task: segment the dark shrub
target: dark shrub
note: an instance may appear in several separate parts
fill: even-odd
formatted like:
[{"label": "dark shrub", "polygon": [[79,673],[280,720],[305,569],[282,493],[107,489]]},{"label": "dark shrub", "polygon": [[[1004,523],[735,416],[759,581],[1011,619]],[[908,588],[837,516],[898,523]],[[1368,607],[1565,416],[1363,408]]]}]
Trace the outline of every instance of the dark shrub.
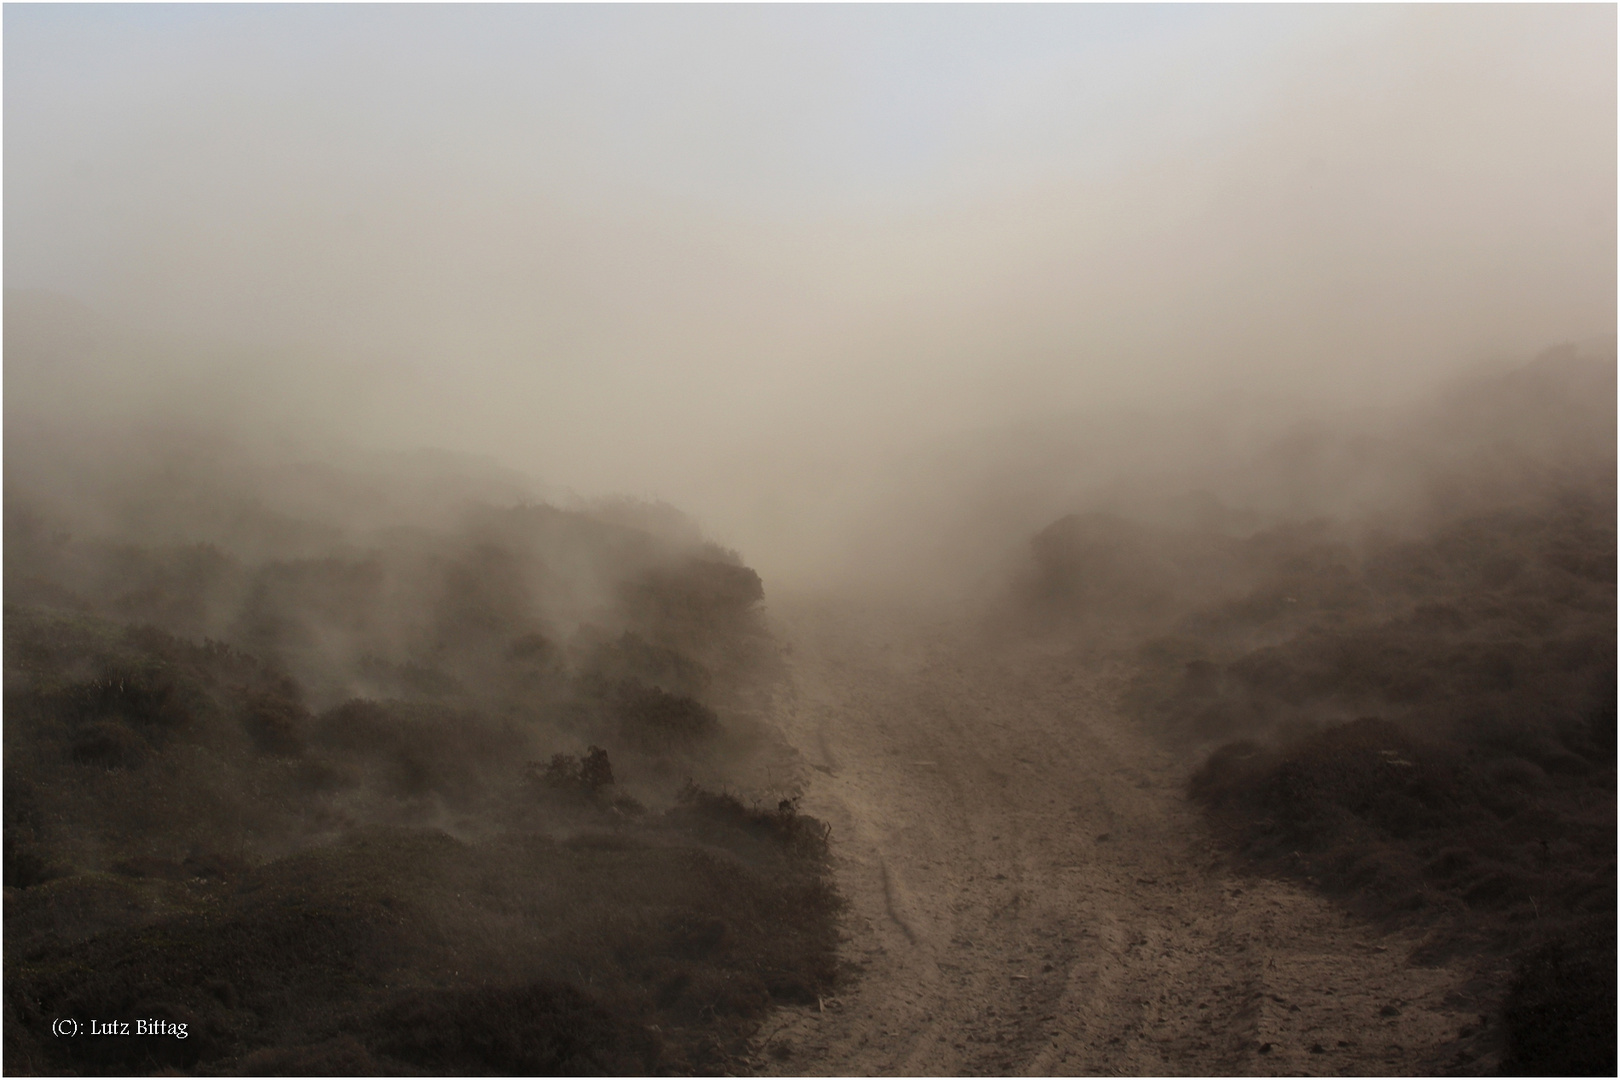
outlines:
[{"label": "dark shrub", "polygon": [[619,736],[639,748],[653,753],[690,750],[719,733],[720,723],[714,712],[693,699],[669,693],[656,687],[623,681],[614,688],[610,704],[617,716]]},{"label": "dark shrub", "polygon": [[374,701],[353,699],[325,712],[315,722],[310,742],[364,769],[375,770],[386,790],[394,796],[419,797],[431,792],[453,797],[477,798],[484,789],[485,776],[500,774],[510,776],[510,761],[520,753],[524,742],[510,727],[475,712],[426,702]]},{"label": "dark shrub", "polygon": [[764,595],[763,585],[756,571],[736,563],[698,557],[657,566],[620,586],[620,605],[643,637],[697,656],[710,663],[721,660],[731,664],[742,658],[737,651],[738,633],[751,631],[749,617]]},{"label": "dark shrub", "polygon": [[79,733],[70,747],[70,756],[76,761],[111,768],[130,768],[141,764],[150,749],[150,744],[137,732],[119,720],[99,720],[86,725]]},{"label": "dark shrub", "polygon": [[199,705],[195,689],[184,684],[176,672],[166,664],[147,662],[111,666],[98,678],[72,687],[69,692],[85,719],[115,717],[137,727],[174,730],[188,726]]},{"label": "dark shrub", "polygon": [[607,751],[592,744],[583,757],[558,753],[542,766],[540,762],[529,762],[527,776],[531,783],[551,792],[597,796],[616,784]]},{"label": "dark shrub", "polygon": [[680,1010],[695,1019],[714,1017],[752,1017],[760,1015],[771,1007],[771,995],[761,978],[753,972],[719,969],[707,969],[698,973],[685,988],[680,1000]]},{"label": "dark shrub", "polygon": [[377,1053],[425,1072],[446,1075],[576,1075],[653,1074],[660,1054],[656,1034],[613,1015],[573,986],[552,982],[538,982],[516,987],[489,987],[455,991],[423,991],[407,996],[378,1015],[371,1024],[369,1041]]},{"label": "dark shrub", "polygon": [[266,753],[283,756],[296,756],[304,751],[307,730],[311,719],[308,710],[295,698],[263,691],[248,694],[242,719],[243,725],[257,748]]},{"label": "dark shrub", "polygon": [[697,699],[710,690],[713,680],[712,675],[704,666],[675,650],[650,643],[638,634],[626,632],[616,640],[601,643],[592,650],[584,665],[583,674],[586,679],[611,684],[623,681],[630,681],[659,689],[673,695]]},{"label": "dark shrub", "polygon": [[1030,542],[1035,571],[1027,586],[1029,599],[1039,609],[1055,614],[1117,613],[1126,609],[1145,611],[1161,608],[1171,599],[1173,568],[1158,550],[1163,538],[1148,528],[1111,514],[1089,513],[1067,516],[1047,527]]},{"label": "dark shrub", "polygon": [[613,786],[615,782],[611,764],[606,750],[593,745],[588,748],[586,755],[579,760],[579,779],[582,785],[593,791],[599,791],[604,788]]},{"label": "dark shrub", "polygon": [[1337,809],[1348,812],[1394,835],[1409,835],[1426,824],[1430,810],[1444,806],[1457,782],[1445,754],[1437,748],[1419,745],[1393,723],[1375,718],[1365,718],[1312,735],[1287,751],[1265,779],[1261,799],[1281,819],[1309,823]]},{"label": "dark shrub", "polygon": [[1612,920],[1584,938],[1564,938],[1548,942],[1519,959],[1504,1010],[1508,1046],[1502,1070],[1511,1075],[1575,1075],[1614,1076],[1616,1071],[1616,955],[1614,929]]},{"label": "dark shrub", "polygon": [[677,805],[668,812],[668,819],[679,827],[725,846],[728,835],[765,842],[791,855],[814,859],[826,858],[830,829],[816,818],[799,813],[795,800],[784,800],[773,810],[746,806],[732,794],[711,792],[689,782],[679,795]]},{"label": "dark shrub", "polygon": [[1274,765],[1276,753],[1251,741],[1243,740],[1224,745],[1213,752],[1191,778],[1190,786],[1193,796],[1213,808],[1223,808],[1231,804],[1252,801],[1257,783]]}]

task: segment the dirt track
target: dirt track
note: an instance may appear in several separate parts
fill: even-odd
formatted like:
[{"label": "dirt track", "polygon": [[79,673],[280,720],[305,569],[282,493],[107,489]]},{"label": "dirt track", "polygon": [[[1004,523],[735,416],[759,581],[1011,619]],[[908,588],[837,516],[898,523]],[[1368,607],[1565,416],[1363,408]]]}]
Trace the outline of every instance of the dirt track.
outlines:
[{"label": "dirt track", "polygon": [[778,1013],[761,1031],[754,1068],[782,1074],[1400,1074],[1490,1070],[1491,1060],[1458,1061],[1459,1031],[1479,1026],[1486,1005],[1461,991],[1465,973],[1408,963],[1417,939],[1380,935],[1300,887],[1235,874],[1183,792],[1191,761],[1130,732],[1112,713],[1124,669],[1027,644],[990,650],[968,646],[942,621],[842,605],[805,603],[775,608],[780,630],[792,646],[797,688],[780,721],[811,766],[803,809],[832,823],[838,881],[850,903],[846,957],[862,971],[838,1001]]}]

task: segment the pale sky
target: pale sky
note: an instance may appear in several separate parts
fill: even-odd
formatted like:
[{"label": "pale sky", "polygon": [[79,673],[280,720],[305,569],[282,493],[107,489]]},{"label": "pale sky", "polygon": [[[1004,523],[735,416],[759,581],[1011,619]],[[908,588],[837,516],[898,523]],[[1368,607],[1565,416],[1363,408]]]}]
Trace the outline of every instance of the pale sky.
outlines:
[{"label": "pale sky", "polygon": [[[739,546],[814,545],[846,493],[873,484],[888,463],[967,432],[1250,385],[1320,397],[1388,394],[1454,364],[1613,331],[1615,316],[1616,27],[1614,6],[310,6],[5,5],[5,285],[70,294],[112,320],[199,344],[178,366],[278,424],[291,418],[375,445],[433,445],[492,454],[561,488],[669,498]],[[150,372],[108,372],[108,384],[157,386]]]}]

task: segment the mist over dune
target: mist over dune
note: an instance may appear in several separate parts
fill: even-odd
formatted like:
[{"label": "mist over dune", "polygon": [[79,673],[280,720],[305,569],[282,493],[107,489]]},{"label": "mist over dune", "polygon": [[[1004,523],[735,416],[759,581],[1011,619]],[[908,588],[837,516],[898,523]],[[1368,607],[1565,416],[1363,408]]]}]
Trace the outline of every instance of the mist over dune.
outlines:
[{"label": "mist over dune", "polygon": [[1257,419],[1408,396],[1464,362],[1514,359],[1612,331],[1615,318],[1613,11],[1561,9],[826,10],[604,11],[561,9],[221,12],[14,9],[7,17],[7,285],[62,295],[49,319],[104,346],[36,372],[24,342],[36,313],[8,297],[8,421],[55,401],[59,416],[148,408],[291,437],[485,454],[558,490],[659,498],[681,505],[776,576],[826,574],[848,557],[850,519],[884,479],[986,432],[988,448],[1024,429],[1092,428],[1107,418],[1260,400]]},{"label": "mist over dune", "polygon": [[[1614,6],[1312,5],[9,5],[4,12],[5,1069],[16,1074],[1019,1074],[1613,1071],[1617,32]],[[163,1026],[161,1041],[64,1040],[52,1022],[138,1012]]]}]

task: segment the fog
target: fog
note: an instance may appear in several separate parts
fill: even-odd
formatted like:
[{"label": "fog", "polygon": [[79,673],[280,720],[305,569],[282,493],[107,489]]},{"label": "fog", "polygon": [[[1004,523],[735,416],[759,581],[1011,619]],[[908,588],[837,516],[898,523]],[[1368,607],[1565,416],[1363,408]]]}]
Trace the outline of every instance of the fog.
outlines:
[{"label": "fog", "polygon": [[[1611,6],[10,5],[5,25],[4,562],[4,1071],[10,1075],[928,1075],[1615,1074],[1616,10]],[[161,1028],[78,1040],[77,1018]]]},{"label": "fog", "polygon": [[268,461],[329,461],[428,449],[479,462],[467,498],[563,500],[619,494],[675,504],[777,586],[984,574],[999,550],[1120,480],[1234,463],[1300,423],[1365,424],[1472,365],[1521,361],[1548,346],[1612,336],[1615,322],[1615,16],[1612,7],[851,7],[8,7],[5,17],[7,483],[26,462],[86,461],[133,429],[240,450]]}]

